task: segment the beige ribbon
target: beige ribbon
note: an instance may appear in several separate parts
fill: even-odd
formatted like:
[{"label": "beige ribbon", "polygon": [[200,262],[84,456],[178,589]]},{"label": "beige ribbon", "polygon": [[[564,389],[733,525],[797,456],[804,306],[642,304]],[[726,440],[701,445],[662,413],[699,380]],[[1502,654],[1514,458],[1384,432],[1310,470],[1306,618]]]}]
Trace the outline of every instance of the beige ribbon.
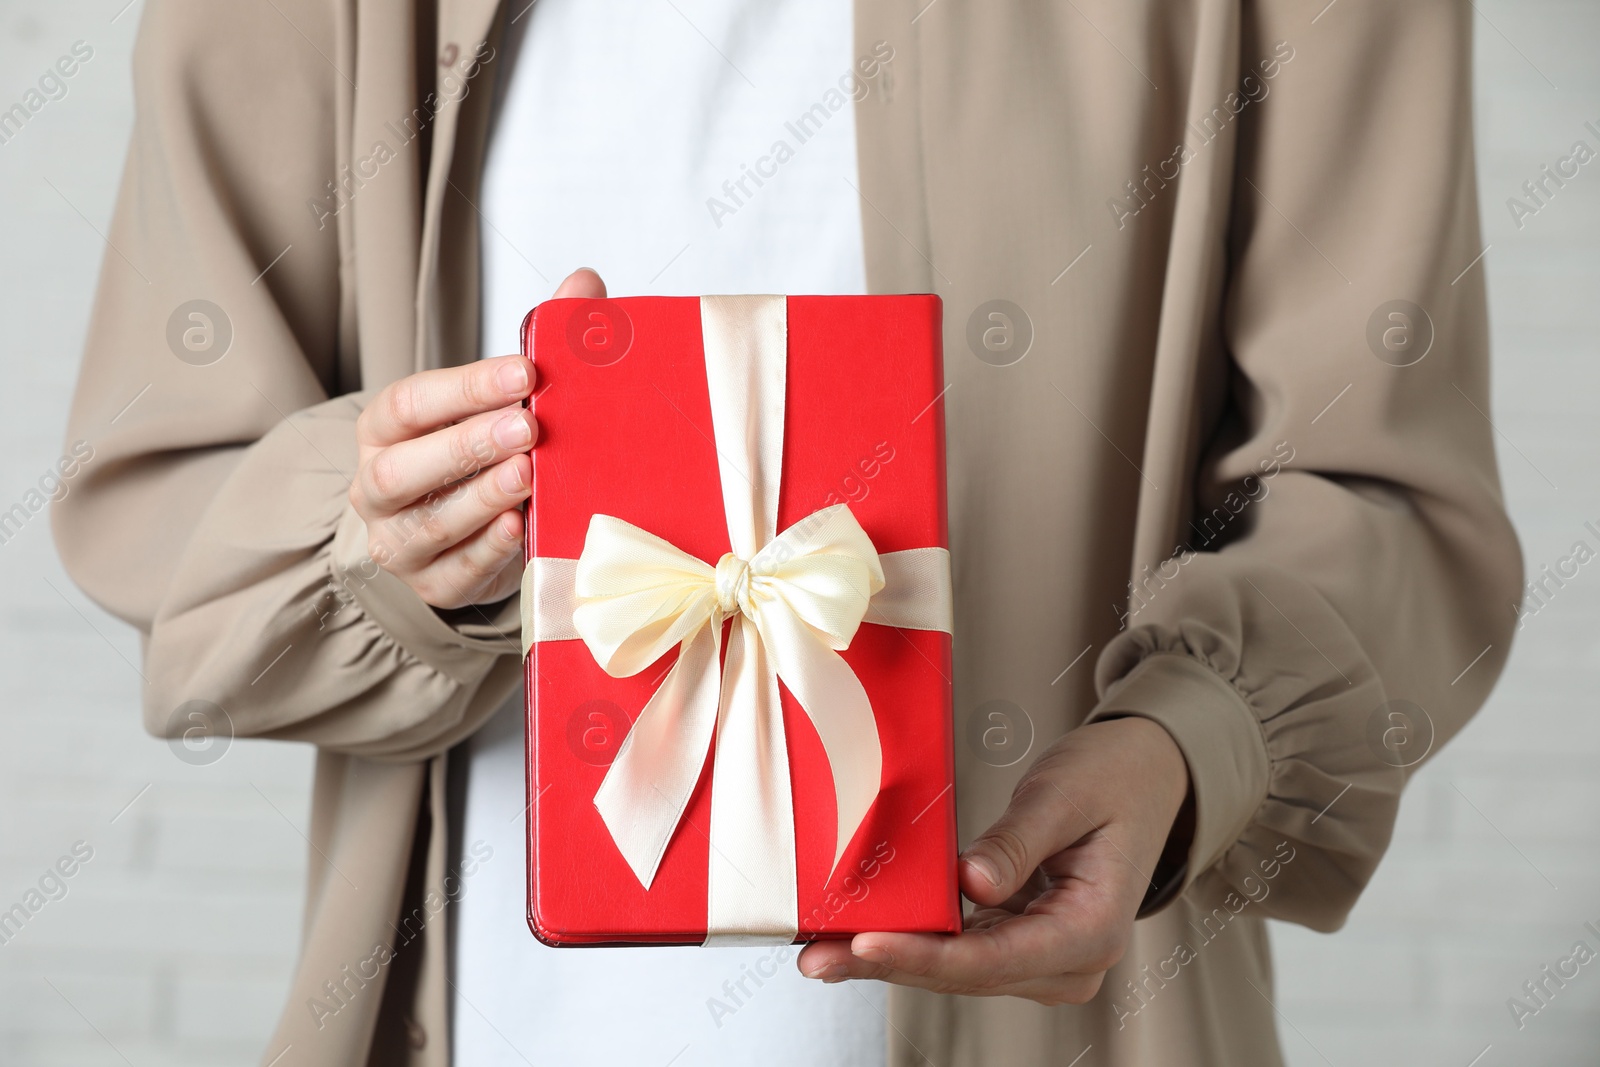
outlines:
[{"label": "beige ribbon", "polygon": [[[713,567],[638,527],[611,516],[593,515],[579,560],[537,557],[524,570],[522,593],[523,643],[582,639],[607,674],[621,678],[640,673],[677,646],[678,660],[637,718],[595,797],[596,807],[631,869],[647,889],[682,818],[714,736],[707,944],[788,943],[798,931],[793,805],[777,681],[781,677],[818,732],[834,775],[837,815],[836,866],[880,790],[882,755],[873,711],[863,687],[838,652],[848,647],[861,622],[951,632],[950,554],[940,547],[879,554],[846,505],[823,508],[778,535],[775,526],[781,477],[787,349],[785,297],[702,297],[702,327],[716,447],[731,548]],[[733,618],[725,659],[721,648],[723,621]]]}]

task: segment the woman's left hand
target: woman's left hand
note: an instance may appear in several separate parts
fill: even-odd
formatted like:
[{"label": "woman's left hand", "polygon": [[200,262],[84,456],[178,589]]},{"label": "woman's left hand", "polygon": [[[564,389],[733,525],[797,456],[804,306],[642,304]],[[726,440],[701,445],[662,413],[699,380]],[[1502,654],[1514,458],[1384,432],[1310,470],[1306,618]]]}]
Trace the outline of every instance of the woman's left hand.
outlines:
[{"label": "woman's left hand", "polygon": [[832,982],[854,978],[878,979],[948,994],[1020,996],[1047,1005],[1087,1003],[1097,992],[1107,970],[1123,956],[1137,912],[1190,787],[1185,759],[1168,733],[1152,720],[1130,717],[1093,723],[1070,732],[1042,754],[1016,788],[1005,814],[963,853],[958,865],[961,892],[977,905],[961,934],[862,933],[850,940],[812,943],[798,957],[804,975]]}]

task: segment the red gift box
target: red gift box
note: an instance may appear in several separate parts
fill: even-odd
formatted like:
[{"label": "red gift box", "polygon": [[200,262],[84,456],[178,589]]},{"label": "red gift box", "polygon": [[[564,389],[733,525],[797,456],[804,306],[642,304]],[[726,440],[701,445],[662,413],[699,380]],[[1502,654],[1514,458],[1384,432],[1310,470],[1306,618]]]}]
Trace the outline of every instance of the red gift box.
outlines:
[{"label": "red gift box", "polygon": [[[702,302],[695,298],[553,299],[534,308],[523,325],[523,352],[537,365],[540,439],[535,451],[526,548],[528,559],[578,560],[595,516],[614,516],[713,566],[731,550],[702,327]],[[840,653],[869,699],[882,754],[880,787],[859,828],[834,864],[838,818],[832,768],[817,730],[786,684],[780,689],[793,807],[797,941],[844,938],[863,930],[957,932],[962,924],[957,892],[949,633],[876,624],[868,618]],[[942,407],[941,304],[936,296],[787,297],[781,476],[776,530],[784,531],[824,508],[844,503],[879,554],[947,547]],[[619,849],[595,801],[622,742],[678,657],[674,650],[633,676],[612,677],[583,640],[534,640],[526,633],[529,918],[535,936],[550,945],[697,944],[707,941],[713,755],[709,754],[647,889]]]}]

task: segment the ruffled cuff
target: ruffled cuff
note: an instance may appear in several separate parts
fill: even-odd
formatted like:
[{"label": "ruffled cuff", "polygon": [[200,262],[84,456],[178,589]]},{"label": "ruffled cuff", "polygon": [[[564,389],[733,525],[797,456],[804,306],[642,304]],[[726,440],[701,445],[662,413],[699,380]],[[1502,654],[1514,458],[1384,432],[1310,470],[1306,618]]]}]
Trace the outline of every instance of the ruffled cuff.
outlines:
[{"label": "ruffled cuff", "polygon": [[166,537],[188,537],[173,566],[146,645],[146,726],[161,737],[186,724],[173,710],[196,698],[221,707],[234,735],[298,741],[370,759],[408,761],[432,756],[475,729],[514,689],[521,667],[515,631],[496,633],[495,619],[516,613],[514,604],[484,610],[471,624],[442,617],[409,588],[368,559],[366,529],[348,503],[348,475],[357,461],[353,427],[361,409],[360,397],[346,396],[297,412],[243,450],[191,529],[164,528]]},{"label": "ruffled cuff", "polygon": [[[1146,915],[1202,881],[1224,894],[1230,890],[1262,900],[1260,912],[1326,931],[1340,926],[1388,845],[1405,774],[1371,747],[1367,726],[1386,700],[1383,686],[1363,648],[1338,612],[1316,591],[1275,567],[1244,568],[1234,558],[1197,558],[1140,613],[1145,617],[1107,646],[1096,669],[1101,699],[1086,721],[1134,715],[1158,722],[1174,738],[1188,765],[1193,799],[1193,833],[1182,875],[1145,904]],[[1213,893],[1203,885],[1192,894],[1209,901]]]},{"label": "ruffled cuff", "polygon": [[363,612],[412,657],[464,685],[476,684],[483,675],[485,655],[518,654],[520,626],[515,599],[463,617],[461,625],[453,625],[426,603],[410,586],[375,564],[367,551],[368,535],[364,520],[347,505],[334,534],[330,564],[339,587],[347,591]]}]

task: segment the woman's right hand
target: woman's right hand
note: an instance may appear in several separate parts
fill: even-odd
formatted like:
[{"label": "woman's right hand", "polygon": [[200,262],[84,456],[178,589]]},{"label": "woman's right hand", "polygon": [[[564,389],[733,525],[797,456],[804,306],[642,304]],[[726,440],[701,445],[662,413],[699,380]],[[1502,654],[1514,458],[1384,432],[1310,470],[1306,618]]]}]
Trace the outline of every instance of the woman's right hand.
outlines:
[{"label": "woman's right hand", "polygon": [[[406,583],[434,608],[447,609],[499,601],[518,589],[522,566],[523,520],[521,506],[531,492],[531,450],[539,431],[532,412],[522,406],[536,384],[534,364],[520,356],[504,356],[463,366],[420,372],[389,385],[370,401],[356,422],[359,468],[350,490],[350,502],[368,528],[368,550],[374,562]],[[605,297],[605,287],[597,274],[584,268],[568,276],[554,297]]]}]

